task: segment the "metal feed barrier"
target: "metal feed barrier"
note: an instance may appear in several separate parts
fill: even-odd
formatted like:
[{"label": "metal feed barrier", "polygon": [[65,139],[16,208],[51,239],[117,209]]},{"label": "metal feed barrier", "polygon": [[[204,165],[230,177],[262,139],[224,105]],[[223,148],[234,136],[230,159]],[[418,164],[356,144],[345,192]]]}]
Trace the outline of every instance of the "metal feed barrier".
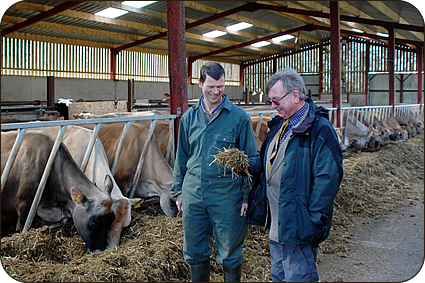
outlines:
[{"label": "metal feed barrier", "polygon": [[[15,141],[1,177],[1,190],[2,192],[25,134],[28,128],[35,128],[55,126],[60,126],[60,128],[37,190],[30,212],[24,227],[23,232],[28,231],[32,223],[35,213],[37,209],[54,160],[65,132],[67,126],[72,125],[95,124],[90,142],[86,150],[84,158],[80,168],[84,172],[86,168],[87,164],[100,128],[101,124],[105,123],[126,122],[123,130],[111,169],[113,175],[115,171],[132,121],[139,121],[152,120],[147,138],[142,151],[133,181],[129,197],[133,197],[135,189],[140,177],[141,172],[148,148],[151,141],[156,124],[158,120],[169,120],[169,138],[165,158],[171,160],[171,166],[175,157],[174,136],[174,120],[181,115],[164,115],[162,116],[147,116],[129,117],[75,120],[31,123],[14,123],[1,125],[1,130],[18,130],[18,135]],[[360,121],[364,120],[371,124],[375,115],[379,120],[387,117],[392,111],[392,106],[364,106],[360,107],[342,107],[342,114],[347,113],[347,118],[352,117]],[[413,104],[409,105],[395,105],[396,114],[401,116],[406,115],[411,111],[414,113],[423,113],[423,104]],[[247,111],[248,115],[259,114],[259,121],[262,121],[264,114],[269,114],[271,120],[276,114],[277,110],[269,109],[271,110],[253,111]],[[330,110],[329,115],[330,120],[335,117],[337,108],[327,108]],[[258,137],[260,131],[261,123],[257,123],[255,130],[255,136]],[[332,124],[336,127],[336,121]]]},{"label": "metal feed barrier", "polygon": [[91,119],[46,122],[2,124],[0,130],[18,130],[18,135],[15,141],[1,177],[1,192],[2,192],[25,134],[28,128],[37,128],[55,126],[61,126],[46,165],[28,216],[22,232],[27,232],[31,226],[34,217],[38,207],[49,175],[55,158],[67,126],[72,125],[95,124],[91,138],[82,163],[80,167],[84,173],[92,150],[100,128],[101,124],[105,123],[126,122],[124,126],[111,170],[113,175],[115,171],[132,121],[139,121],[152,120],[147,138],[143,147],[130,192],[129,198],[133,197],[135,189],[140,177],[141,172],[148,148],[151,141],[157,120],[169,120],[169,139],[165,156],[166,160],[171,155],[171,160],[174,160],[175,155],[174,138],[174,121],[179,115],[166,115],[162,116],[150,116],[128,117],[113,118]]}]

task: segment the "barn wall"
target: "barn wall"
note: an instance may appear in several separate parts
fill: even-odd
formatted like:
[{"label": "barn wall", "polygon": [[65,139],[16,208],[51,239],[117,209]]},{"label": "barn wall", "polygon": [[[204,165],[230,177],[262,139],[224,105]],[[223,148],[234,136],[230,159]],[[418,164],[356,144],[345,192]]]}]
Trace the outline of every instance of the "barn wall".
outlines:
[{"label": "barn wall", "polygon": [[[55,78],[55,99],[57,103],[60,98],[66,99],[103,100],[127,100],[127,91],[128,85],[127,81],[100,80],[98,79],[83,79]],[[44,77],[8,76],[1,76],[1,101],[8,101],[12,102],[19,101],[31,101],[35,100],[46,101],[47,97],[47,79]],[[136,81],[134,98],[137,100],[144,100],[148,99],[159,100],[165,98],[164,94],[169,92],[169,84],[157,82],[140,82]],[[243,100],[243,86],[226,86],[225,93],[232,99],[238,99]],[[192,99],[199,98],[202,93],[198,84],[188,84],[188,99]]]},{"label": "barn wall", "polygon": [[[389,105],[389,98],[388,87],[389,83],[387,74],[381,74],[377,75],[371,76],[370,84],[369,105]],[[403,75],[404,80],[405,79],[403,87],[403,103],[412,104],[417,104],[417,74],[412,74],[411,76]],[[400,83],[401,75],[396,75],[395,86],[396,93],[395,94],[395,103],[400,103]]]}]

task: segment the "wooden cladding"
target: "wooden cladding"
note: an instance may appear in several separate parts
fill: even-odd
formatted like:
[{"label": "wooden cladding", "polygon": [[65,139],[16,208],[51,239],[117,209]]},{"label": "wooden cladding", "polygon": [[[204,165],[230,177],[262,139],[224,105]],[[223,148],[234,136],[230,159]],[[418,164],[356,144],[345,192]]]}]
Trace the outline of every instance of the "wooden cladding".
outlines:
[{"label": "wooden cladding", "polygon": [[[266,83],[270,76],[278,70],[286,66],[294,68],[302,75],[317,75],[322,74],[321,93],[332,94],[331,83],[331,49],[329,40],[311,47],[283,53],[277,56],[270,56],[270,59],[262,59],[249,61],[244,68],[244,85],[249,87],[251,92],[262,93]],[[388,73],[388,49],[387,45],[382,43],[349,37],[342,39],[341,46],[342,88],[343,93],[365,93],[367,75],[382,73]],[[395,59],[395,72],[417,73],[416,49],[405,46],[396,46]],[[369,70],[365,69],[369,61]],[[322,64],[322,70],[318,67]]]}]

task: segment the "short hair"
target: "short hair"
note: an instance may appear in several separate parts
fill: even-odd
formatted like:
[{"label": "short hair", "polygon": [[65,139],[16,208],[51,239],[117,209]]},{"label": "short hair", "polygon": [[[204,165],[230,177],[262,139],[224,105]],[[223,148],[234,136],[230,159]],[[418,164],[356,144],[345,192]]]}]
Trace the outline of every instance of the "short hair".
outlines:
[{"label": "short hair", "polygon": [[208,75],[215,79],[215,80],[219,80],[222,76],[225,76],[225,72],[223,67],[218,63],[214,62],[206,62],[201,68],[200,72],[200,76],[199,80],[203,83],[204,83],[206,79],[206,75]]},{"label": "short hair", "polygon": [[290,67],[284,67],[283,69],[279,70],[274,74],[270,78],[267,83],[265,89],[265,93],[268,95],[269,90],[274,86],[276,82],[281,81],[283,86],[287,92],[297,90],[300,94],[300,99],[305,101],[307,97],[306,92],[305,84],[300,74],[294,69]]}]

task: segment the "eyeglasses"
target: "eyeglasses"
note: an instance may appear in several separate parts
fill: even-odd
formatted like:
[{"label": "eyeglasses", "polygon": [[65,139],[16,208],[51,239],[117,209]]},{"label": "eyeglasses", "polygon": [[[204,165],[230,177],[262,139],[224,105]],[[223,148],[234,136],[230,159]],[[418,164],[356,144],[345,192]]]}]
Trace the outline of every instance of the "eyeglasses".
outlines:
[{"label": "eyeglasses", "polygon": [[294,90],[287,92],[285,95],[280,98],[276,100],[274,99],[270,99],[265,102],[269,105],[271,105],[273,103],[277,104],[275,105],[280,105],[279,101],[281,100],[289,94],[293,92]]}]

